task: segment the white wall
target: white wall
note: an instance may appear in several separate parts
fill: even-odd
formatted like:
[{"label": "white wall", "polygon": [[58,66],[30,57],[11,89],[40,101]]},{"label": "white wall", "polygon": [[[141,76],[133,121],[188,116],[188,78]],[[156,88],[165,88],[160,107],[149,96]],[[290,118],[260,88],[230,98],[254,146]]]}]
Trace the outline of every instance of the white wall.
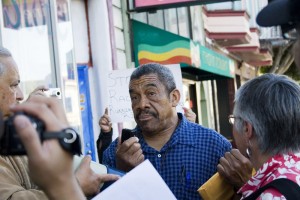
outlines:
[{"label": "white wall", "polygon": [[[88,0],[88,15],[89,21],[87,22],[85,7],[85,0],[72,0],[71,8],[75,49],[75,57],[76,63],[89,63],[88,29],[87,31],[88,24],[90,29],[90,41],[92,57],[92,62],[93,66],[89,69],[89,79],[92,109],[94,134],[95,143],[98,137],[100,129],[98,123],[99,118],[103,115],[105,107],[108,105],[106,75],[112,68],[112,60],[111,37],[113,38],[109,28],[109,15],[107,7],[107,0]],[[114,37],[117,68],[120,69],[124,69],[128,68],[126,63],[124,28],[122,12],[121,8],[122,4],[120,0],[112,0],[113,5],[112,9],[114,29]],[[113,124],[114,134],[114,139],[118,134],[117,124]]]},{"label": "white wall", "polygon": [[93,116],[94,134],[95,142],[98,137],[99,133],[99,127],[98,122],[99,118],[103,115],[105,107],[108,105],[108,101],[106,87],[107,83],[105,78],[108,71],[112,70],[112,56],[110,40],[109,23],[107,7],[106,0],[88,0],[89,23],[90,27],[90,35],[93,66],[89,71],[90,85],[92,106]]},{"label": "white wall", "polygon": [[75,56],[75,61],[77,64],[80,63],[86,63],[89,61],[89,57],[88,36],[87,24],[85,8],[85,4],[83,0],[72,0],[71,3],[71,14],[72,20],[73,36],[74,40]]}]

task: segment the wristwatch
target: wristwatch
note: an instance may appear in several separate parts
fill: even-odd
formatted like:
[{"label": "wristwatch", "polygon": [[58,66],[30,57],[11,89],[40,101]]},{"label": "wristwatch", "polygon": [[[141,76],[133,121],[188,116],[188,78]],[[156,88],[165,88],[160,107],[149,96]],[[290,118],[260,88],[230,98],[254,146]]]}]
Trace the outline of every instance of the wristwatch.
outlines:
[{"label": "wristwatch", "polygon": [[62,131],[52,132],[47,132],[42,133],[41,137],[42,141],[49,139],[58,139],[58,140],[60,144],[63,149],[69,152],[73,155],[81,155],[81,143],[79,135],[73,128],[69,127],[67,128],[60,130]]}]

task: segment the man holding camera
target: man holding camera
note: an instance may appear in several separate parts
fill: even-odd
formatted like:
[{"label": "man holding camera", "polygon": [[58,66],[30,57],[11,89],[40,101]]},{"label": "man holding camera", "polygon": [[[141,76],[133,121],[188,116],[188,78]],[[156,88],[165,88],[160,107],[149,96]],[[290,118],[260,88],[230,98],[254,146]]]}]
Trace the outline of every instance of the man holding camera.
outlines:
[{"label": "man holding camera", "polygon": [[[30,121],[33,116],[45,125],[44,135],[49,134],[49,132],[59,132],[64,129],[69,127],[62,105],[57,98],[48,98],[36,95],[24,103],[12,106],[9,108],[14,112],[22,112],[27,114],[17,114],[11,118],[15,129],[26,150],[28,158],[28,164],[30,177],[45,193],[50,200],[70,199],[75,200],[82,200],[86,199],[77,181],[73,172],[73,152],[67,151],[61,145],[57,138],[48,139],[41,142],[39,135],[36,129]],[[41,197],[42,200],[46,198],[41,191],[37,192],[41,194],[40,196],[34,191],[30,197],[26,192],[21,189],[19,196],[22,194],[22,199],[28,199],[34,195],[35,195],[34,199]],[[1,115],[0,118],[0,136],[4,134],[4,127],[7,127],[8,119],[6,119],[4,123]],[[1,199],[7,199],[7,193],[1,189]],[[16,199],[17,197],[14,193],[9,199]],[[0,146],[0,150],[3,151],[3,146]]]},{"label": "man holding camera", "polygon": [[[28,162],[26,156],[0,156],[0,189],[1,199],[19,199],[19,198],[32,200],[37,199],[48,199],[45,195],[32,181],[29,176],[28,169]],[[20,103],[24,98],[19,86],[20,78],[17,66],[9,51],[1,46],[0,49],[0,111],[4,117],[8,117],[11,113],[9,107]],[[90,167],[91,158],[86,155],[75,174],[78,182],[86,196],[91,196],[96,194],[100,191],[100,186],[103,182],[104,178],[111,180],[115,180],[119,177],[111,175],[103,175],[95,174]]]}]

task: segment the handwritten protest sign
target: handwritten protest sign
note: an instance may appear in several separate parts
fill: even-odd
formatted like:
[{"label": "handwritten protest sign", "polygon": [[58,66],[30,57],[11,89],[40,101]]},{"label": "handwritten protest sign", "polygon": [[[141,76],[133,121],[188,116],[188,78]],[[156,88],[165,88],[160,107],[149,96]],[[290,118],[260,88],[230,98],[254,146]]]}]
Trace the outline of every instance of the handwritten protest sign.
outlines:
[{"label": "handwritten protest sign", "polygon": [[[108,87],[108,91],[107,89],[109,101],[108,102],[109,114],[111,118],[112,122],[127,122],[134,121],[133,113],[131,107],[131,101],[129,93],[129,86],[130,76],[135,69],[135,68],[130,69],[118,70],[113,70],[109,72],[107,77]],[[175,79],[176,85],[180,92],[182,96],[182,76],[181,72],[180,65],[166,65],[172,72]],[[181,99],[179,104],[177,107],[177,112],[183,112],[182,107],[184,105],[182,97]]]}]

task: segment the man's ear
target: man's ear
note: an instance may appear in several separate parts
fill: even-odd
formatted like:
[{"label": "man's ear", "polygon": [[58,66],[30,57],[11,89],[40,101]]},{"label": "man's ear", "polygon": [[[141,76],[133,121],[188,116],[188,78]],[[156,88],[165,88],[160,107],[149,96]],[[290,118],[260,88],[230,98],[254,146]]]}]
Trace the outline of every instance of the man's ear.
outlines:
[{"label": "man's ear", "polygon": [[178,104],[180,100],[180,93],[178,89],[174,89],[170,94],[170,99],[173,107],[176,107]]}]

